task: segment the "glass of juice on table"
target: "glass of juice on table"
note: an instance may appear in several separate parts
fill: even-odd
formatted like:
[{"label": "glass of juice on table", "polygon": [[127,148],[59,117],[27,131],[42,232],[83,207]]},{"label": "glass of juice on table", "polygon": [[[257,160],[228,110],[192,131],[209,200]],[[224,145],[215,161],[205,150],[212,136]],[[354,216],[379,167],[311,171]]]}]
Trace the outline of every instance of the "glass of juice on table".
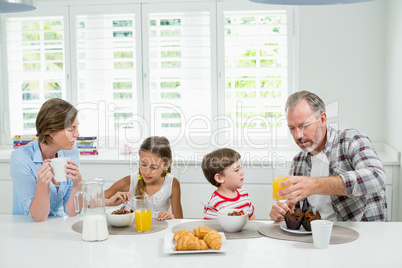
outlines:
[{"label": "glass of juice on table", "polygon": [[291,185],[288,185],[284,187],[280,187],[279,184],[284,181],[290,178],[291,176],[291,169],[285,165],[287,164],[285,163],[281,164],[279,163],[275,163],[275,161],[272,165],[272,176],[273,182],[272,180],[273,194],[273,199],[277,201],[286,201],[286,199],[281,198],[277,191],[284,189],[290,186]]},{"label": "glass of juice on table", "polygon": [[140,232],[146,232],[151,230],[152,214],[151,202],[151,198],[148,196],[135,196],[133,200],[134,204],[135,222],[137,231]]}]

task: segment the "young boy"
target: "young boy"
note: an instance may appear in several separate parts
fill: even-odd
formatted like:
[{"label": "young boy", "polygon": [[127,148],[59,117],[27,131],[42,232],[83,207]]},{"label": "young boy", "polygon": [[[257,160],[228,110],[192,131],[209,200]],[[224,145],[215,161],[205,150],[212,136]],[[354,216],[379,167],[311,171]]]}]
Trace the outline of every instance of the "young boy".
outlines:
[{"label": "young boy", "polygon": [[217,219],[218,210],[225,208],[234,209],[243,209],[244,213],[248,214],[250,220],[255,220],[254,208],[245,189],[241,188],[244,180],[244,172],[241,166],[240,154],[234,150],[227,148],[223,148],[214,151],[204,156],[201,164],[204,175],[211,184],[217,187],[217,189],[212,195],[207,205],[204,209],[204,220],[213,220]]}]

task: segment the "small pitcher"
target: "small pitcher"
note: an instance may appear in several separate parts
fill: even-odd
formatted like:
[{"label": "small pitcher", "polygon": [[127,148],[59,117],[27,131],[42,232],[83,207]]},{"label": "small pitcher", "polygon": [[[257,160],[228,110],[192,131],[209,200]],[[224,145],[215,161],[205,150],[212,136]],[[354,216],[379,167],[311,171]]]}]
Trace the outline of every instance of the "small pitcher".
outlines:
[{"label": "small pitcher", "polygon": [[76,212],[79,212],[79,195],[82,194],[83,198],[83,206],[82,210],[83,220],[82,239],[85,241],[99,241],[106,240],[109,236],[105,211],[104,184],[104,180],[101,178],[96,178],[91,180],[85,180],[81,182],[82,190],[75,194],[75,206]]}]

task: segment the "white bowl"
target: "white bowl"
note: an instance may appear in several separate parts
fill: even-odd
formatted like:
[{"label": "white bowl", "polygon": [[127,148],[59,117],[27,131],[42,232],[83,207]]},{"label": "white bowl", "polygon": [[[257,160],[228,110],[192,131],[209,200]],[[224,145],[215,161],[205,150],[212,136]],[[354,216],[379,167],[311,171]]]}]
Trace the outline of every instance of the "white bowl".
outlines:
[{"label": "white bowl", "polygon": [[242,211],[242,209],[223,209],[218,211],[223,214],[224,215],[222,215],[218,213],[218,221],[221,227],[227,232],[238,232],[242,230],[246,224],[248,219],[248,215],[247,214],[239,216],[228,216],[228,213],[230,213],[234,211]]},{"label": "white bowl", "polygon": [[119,227],[125,227],[130,225],[133,221],[135,217],[134,212],[127,214],[113,214],[111,213],[119,209],[117,208],[113,208],[115,209],[110,209],[106,211],[106,216],[107,220],[112,226]]}]

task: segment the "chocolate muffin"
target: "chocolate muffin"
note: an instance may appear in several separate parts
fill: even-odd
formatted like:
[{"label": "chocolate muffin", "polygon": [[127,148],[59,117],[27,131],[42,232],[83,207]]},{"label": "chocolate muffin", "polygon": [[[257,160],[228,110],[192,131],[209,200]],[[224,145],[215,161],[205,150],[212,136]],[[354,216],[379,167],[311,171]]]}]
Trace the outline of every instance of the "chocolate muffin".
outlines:
[{"label": "chocolate muffin", "polygon": [[319,211],[316,211],[316,214],[315,214],[309,210],[307,210],[306,212],[305,210],[304,216],[301,222],[301,223],[306,231],[311,231],[311,221],[316,220],[322,219],[321,218]]},{"label": "chocolate muffin", "polygon": [[300,228],[303,217],[303,213],[301,209],[297,209],[294,213],[291,213],[289,210],[285,215],[285,221],[288,229],[297,230]]}]

